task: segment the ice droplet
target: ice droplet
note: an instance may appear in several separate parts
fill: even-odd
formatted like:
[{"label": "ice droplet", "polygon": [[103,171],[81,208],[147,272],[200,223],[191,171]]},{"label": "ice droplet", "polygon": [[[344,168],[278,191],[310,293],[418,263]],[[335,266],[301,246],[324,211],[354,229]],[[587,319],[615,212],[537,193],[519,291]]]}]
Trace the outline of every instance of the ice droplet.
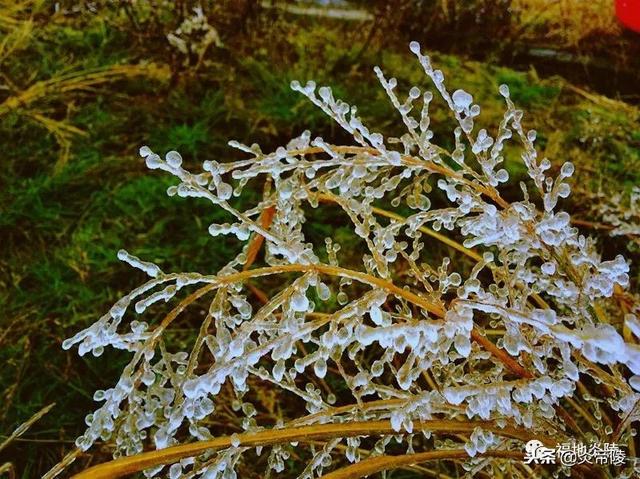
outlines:
[{"label": "ice droplet", "polygon": [[167,153],[165,157],[166,161],[171,167],[176,168],[180,167],[183,161],[181,155],[176,151],[172,150]]},{"label": "ice droplet", "polygon": [[383,323],[383,316],[382,311],[379,306],[375,305],[371,307],[370,312],[370,316],[373,322],[377,325],[382,325]]},{"label": "ice droplet", "polygon": [[457,112],[469,111],[468,110],[473,100],[473,96],[461,89],[458,89],[453,93],[452,98]]}]

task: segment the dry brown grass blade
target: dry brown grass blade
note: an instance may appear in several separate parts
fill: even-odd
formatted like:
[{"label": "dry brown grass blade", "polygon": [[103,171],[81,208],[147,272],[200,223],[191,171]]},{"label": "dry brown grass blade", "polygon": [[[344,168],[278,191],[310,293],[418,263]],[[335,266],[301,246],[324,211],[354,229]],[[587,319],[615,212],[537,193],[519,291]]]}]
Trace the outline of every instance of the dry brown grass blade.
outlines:
[{"label": "dry brown grass blade", "polygon": [[54,166],[54,173],[60,172],[67,162],[70,156],[70,151],[72,144],[72,140],[73,136],[86,136],[86,132],[63,121],[58,121],[37,113],[29,111],[24,114],[39,123],[53,135],[61,149],[61,151]]},{"label": "dry brown grass blade", "polygon": [[506,352],[498,347],[490,340],[481,334],[475,327],[471,332],[471,338],[503,363],[511,372],[523,378],[533,378],[533,374],[528,371],[523,367]]},{"label": "dry brown grass blade", "polygon": [[28,88],[6,99],[0,106],[0,116],[17,109],[23,109],[35,102],[47,98],[58,97],[71,92],[82,91],[104,83],[110,82],[129,77],[144,76],[160,79],[168,79],[170,74],[168,67],[154,64],[143,64],[139,65],[117,65],[91,70],[59,75],[50,79],[37,82]]},{"label": "dry brown grass blade", "polygon": [[250,283],[246,283],[246,285],[245,285],[258,300],[261,304],[267,304],[269,301],[269,296],[263,291]]},{"label": "dry brown grass blade", "polygon": [[[50,79],[37,82],[26,89],[6,99],[0,106],[0,116],[16,111],[33,119],[44,126],[49,132],[53,134],[62,150],[53,171],[57,172],[68,162],[73,135],[84,135],[83,131],[63,121],[51,119],[33,110],[34,104],[42,100],[62,99],[67,94],[88,90],[98,85],[130,77],[143,76],[164,80],[168,79],[170,75],[168,67],[151,64],[136,65],[115,65],[97,69],[58,75]],[[2,44],[0,44],[0,61],[2,53]]]},{"label": "dry brown grass blade", "polygon": [[56,477],[60,474],[82,454],[81,450],[75,447],[73,450],[66,454],[62,460],[51,468],[49,471],[42,476],[42,479],[52,479]]},{"label": "dry brown grass blade", "polygon": [[45,2],[44,0],[0,0],[0,28],[9,29],[18,29],[26,21],[30,21],[20,17],[31,17],[33,13],[39,11]]},{"label": "dry brown grass blade", "polygon": [[[418,166],[427,171],[456,179],[461,182],[471,187],[481,194],[486,196],[502,208],[507,208],[510,204],[503,199],[495,188],[491,187],[487,187],[475,181],[471,181],[461,173],[441,164],[436,163],[433,161],[409,155],[402,155],[401,160],[402,164],[408,166]],[[338,153],[345,154],[367,154],[373,157],[379,156],[380,152],[374,148],[368,147],[336,145],[332,145],[332,150]],[[319,147],[308,147],[308,148],[297,150],[293,150],[289,152],[292,156],[300,155],[301,156],[325,153],[325,150]],[[447,151],[439,147],[434,146],[440,154],[449,155]]]},{"label": "dry brown grass blade", "polygon": [[[33,21],[25,21],[9,26],[9,30],[0,41],[0,63],[18,50],[22,49],[29,41],[33,28]],[[3,18],[0,14],[0,27],[3,23]]]},{"label": "dry brown grass blade", "polygon": [[9,462],[7,462],[1,465],[0,466],[0,476],[6,473],[8,473],[8,477],[9,479],[13,479],[16,477],[15,474],[15,470],[13,464]]},{"label": "dry brown grass blade", "polygon": [[633,105],[601,95],[589,92],[576,86],[567,83],[564,86],[575,93],[585,98],[595,104],[606,109],[612,109],[625,112],[633,118],[640,116],[640,109]]},{"label": "dry brown grass blade", "polygon": [[[255,261],[264,241],[264,237],[262,235],[255,233],[249,245],[247,252],[247,259],[243,267],[243,270],[248,270]],[[260,216],[260,225],[265,229],[269,229],[276,211],[275,206],[272,206],[265,209]]]},{"label": "dry brown grass blade", "polygon": [[[374,411],[374,410],[381,411],[389,410],[396,406],[407,403],[408,399],[404,398],[395,398],[393,399],[388,399],[368,401],[359,403],[354,403],[342,406],[330,407],[325,410],[300,417],[288,423],[288,426],[300,426],[307,425],[314,422],[323,422],[318,420],[325,417],[325,419],[334,418],[341,414],[349,412]],[[553,446],[558,443],[566,442],[567,437],[563,436],[554,436],[547,434],[541,441],[549,446]],[[465,406],[448,405],[451,409],[456,409],[461,412],[465,412]],[[507,426],[518,429],[516,424],[510,421],[506,423]]]},{"label": "dry brown grass blade", "polygon": [[[454,478],[442,472],[418,465],[408,465],[406,466],[402,466],[398,469],[403,469],[412,472],[421,473],[423,477],[435,477],[438,479],[454,479]],[[360,455],[366,457],[371,456],[371,451],[363,448],[356,448]],[[344,455],[348,448],[345,444],[337,444],[334,448],[334,450],[343,452]],[[310,443],[318,447],[322,447],[326,444],[320,441],[310,442]]]},{"label": "dry brown grass blade", "polygon": [[[8,15],[6,15],[2,13],[0,13],[0,27],[7,29],[15,28],[19,26],[20,22],[20,21]],[[4,8],[4,5],[0,5],[1,6]]]},{"label": "dry brown grass blade", "polygon": [[[176,446],[118,459],[92,467],[74,476],[73,479],[98,479],[117,478],[159,465],[172,463],[181,459],[196,456],[205,452],[225,449],[233,446],[240,447],[256,447],[291,442],[307,443],[311,441],[339,437],[350,437],[377,434],[395,434],[390,421],[365,421],[336,424],[327,424],[269,430],[222,437],[211,440]],[[434,420],[416,423],[414,427],[435,432],[460,433],[471,433],[477,426],[501,436],[526,441],[533,438],[533,434],[527,430],[521,430],[509,427],[502,429],[491,422],[477,421]]]},{"label": "dry brown grass blade", "polygon": [[51,403],[36,413],[30,418],[15,429],[11,435],[0,444],[0,451],[6,448],[12,441],[21,436],[36,422],[48,413],[55,405],[55,403]]},{"label": "dry brown grass blade", "polygon": [[[261,248],[264,242],[264,237],[258,233],[254,233],[250,239],[250,243],[247,249],[247,259],[243,267],[243,271],[247,271],[254,263]],[[260,216],[259,223],[263,230],[269,230],[276,212],[275,206],[271,206],[263,210]],[[266,304],[270,301],[268,295],[258,288],[247,281],[246,286],[257,298],[262,304]],[[267,181],[264,186],[264,195],[268,194],[271,188],[271,181]]]},{"label": "dry brown grass blade", "polygon": [[[429,461],[451,459],[467,459],[470,455],[463,449],[443,449],[412,454],[393,456],[385,455],[373,457],[339,469],[321,476],[321,479],[352,479],[364,477],[383,471],[417,464]],[[475,457],[488,457],[522,461],[524,457],[523,453],[518,451],[498,450],[489,450],[482,454],[479,454]]]}]

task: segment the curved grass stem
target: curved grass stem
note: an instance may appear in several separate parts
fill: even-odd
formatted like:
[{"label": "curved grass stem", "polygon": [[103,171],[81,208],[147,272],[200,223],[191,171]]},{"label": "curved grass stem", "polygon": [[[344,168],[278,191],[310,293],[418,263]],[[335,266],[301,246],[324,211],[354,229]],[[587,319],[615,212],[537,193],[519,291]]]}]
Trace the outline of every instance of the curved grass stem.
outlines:
[{"label": "curved grass stem", "polygon": [[[336,424],[328,424],[268,430],[221,437],[210,440],[181,445],[121,458],[92,467],[74,476],[73,479],[115,479],[153,467],[178,461],[185,458],[194,457],[205,452],[226,449],[232,447],[255,447],[290,442],[305,443],[337,437],[351,437],[376,434],[393,434],[397,432],[392,427],[390,421],[364,421]],[[500,428],[492,422],[482,421],[433,420],[416,423],[416,427],[434,432],[459,433],[471,433],[477,426],[504,437],[526,441],[533,438],[532,432],[525,429],[518,429],[510,427]],[[455,458],[468,457],[466,451],[462,450],[464,455]],[[447,451],[431,451],[437,455]]]},{"label": "curved grass stem", "polygon": [[[469,457],[467,452],[463,449],[451,449],[449,450],[437,450],[411,454],[394,456],[385,455],[369,458],[337,470],[322,476],[321,479],[354,479],[368,476],[375,473],[402,467],[414,465],[430,461],[438,460],[457,459],[465,459]],[[482,454],[478,454],[477,457],[486,457],[499,458],[517,461],[522,461],[524,456],[522,452],[502,450],[489,450]]]}]

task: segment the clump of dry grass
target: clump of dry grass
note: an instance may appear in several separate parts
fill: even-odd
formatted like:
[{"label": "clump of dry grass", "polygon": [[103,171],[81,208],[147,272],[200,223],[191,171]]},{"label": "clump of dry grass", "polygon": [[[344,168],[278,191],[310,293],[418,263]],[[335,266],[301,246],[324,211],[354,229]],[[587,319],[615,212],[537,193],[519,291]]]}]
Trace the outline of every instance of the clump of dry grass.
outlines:
[{"label": "clump of dry grass", "polygon": [[[32,416],[26,421],[18,426],[9,436],[0,443],[0,453],[13,442],[24,434],[37,422],[54,408],[55,402],[46,406]],[[7,472],[9,473],[11,479],[16,475],[11,462],[8,462],[0,465],[0,474]]]},{"label": "clump of dry grass", "polygon": [[0,117],[11,112],[15,112],[35,121],[56,137],[61,148],[61,152],[58,160],[54,166],[54,172],[60,171],[68,161],[72,140],[75,135],[85,135],[84,131],[74,126],[67,120],[56,120],[46,115],[46,110],[39,104],[55,101],[68,100],[71,95],[79,93],[90,93],[92,89],[104,83],[113,82],[128,78],[143,77],[166,81],[170,75],[168,67],[154,64],[142,64],[138,65],[115,65],[94,69],[62,74],[49,79],[37,82],[23,90],[13,94],[0,103]]},{"label": "clump of dry grass", "polygon": [[[31,120],[43,127],[56,138],[61,150],[53,170],[58,173],[68,161],[73,137],[87,134],[72,124],[68,119],[54,119],[48,110],[48,106],[54,102],[69,102],[76,94],[90,94],[97,86],[129,78],[144,77],[155,80],[166,81],[170,75],[169,68],[165,65],[149,63],[134,65],[110,65],[98,68],[67,72],[63,72],[45,80],[37,81],[29,85],[16,85],[5,74],[2,79],[5,83],[4,88],[9,93],[0,104],[0,117],[13,112]],[[0,29],[3,33],[0,43],[0,67],[14,55],[28,46],[36,32],[33,17],[47,8],[46,1],[25,0],[17,2],[0,2]]]},{"label": "clump of dry grass", "polygon": [[523,41],[546,39],[550,44],[568,47],[577,47],[584,39],[591,38],[596,35],[609,35],[616,36],[620,34],[622,30],[615,16],[614,4],[612,0],[595,0],[591,1],[575,0],[512,0],[512,8],[519,18],[519,31]]}]

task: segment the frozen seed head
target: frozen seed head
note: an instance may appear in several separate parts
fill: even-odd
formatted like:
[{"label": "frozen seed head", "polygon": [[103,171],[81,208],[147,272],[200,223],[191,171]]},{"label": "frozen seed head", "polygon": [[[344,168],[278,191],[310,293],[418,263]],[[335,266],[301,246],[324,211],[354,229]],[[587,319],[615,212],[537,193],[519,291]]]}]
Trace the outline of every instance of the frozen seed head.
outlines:
[{"label": "frozen seed head", "polygon": [[318,93],[321,98],[327,103],[331,101],[332,97],[332,92],[330,88],[326,86],[325,86],[318,88]]},{"label": "frozen seed head", "polygon": [[232,186],[228,184],[223,182],[219,182],[216,188],[217,188],[218,197],[222,200],[226,200],[230,199],[233,193],[233,188]]},{"label": "frozen seed head", "polygon": [[142,146],[139,150],[139,155],[144,158],[145,158],[154,152],[147,146]]},{"label": "frozen seed head", "polygon": [[291,305],[293,310],[299,312],[303,312],[308,310],[309,306],[309,301],[305,293],[301,291],[294,293],[291,299]]},{"label": "frozen seed head", "polygon": [[165,157],[166,161],[171,167],[175,168],[179,168],[181,165],[183,160],[182,159],[181,155],[176,151],[171,150],[167,153]]},{"label": "frozen seed head", "polygon": [[306,95],[310,95],[314,92],[316,88],[316,84],[314,80],[309,80],[303,88],[302,90]]},{"label": "frozen seed head", "polygon": [[550,262],[546,262],[542,264],[541,269],[543,273],[548,275],[552,275],[556,272],[556,267],[554,263]]},{"label": "frozen seed head", "polygon": [[565,162],[562,167],[561,169],[561,173],[563,177],[567,178],[572,176],[575,170],[574,165],[570,162]]},{"label": "frozen seed head", "polygon": [[507,170],[505,169],[501,169],[496,173],[495,177],[498,182],[502,183],[507,182],[509,178],[509,174]]},{"label": "frozen seed head", "polygon": [[383,323],[383,316],[382,311],[379,306],[373,305],[370,310],[370,315],[371,319],[374,323],[378,325],[382,325]]},{"label": "frozen seed head", "polygon": [[452,99],[454,103],[457,112],[464,112],[468,111],[470,106],[473,101],[473,96],[461,89],[457,89],[452,95]]},{"label": "frozen seed head", "polygon": [[331,291],[329,287],[325,284],[321,282],[319,282],[316,288],[318,296],[322,301],[327,301],[330,297],[331,295]]},{"label": "frozen seed head", "polygon": [[156,169],[160,168],[163,164],[163,162],[160,157],[160,156],[154,153],[151,153],[145,157],[145,161],[146,165],[149,169]]},{"label": "frozen seed head", "polygon": [[163,273],[158,266],[152,263],[143,261],[139,258],[129,253],[126,250],[122,249],[117,252],[118,259],[127,263],[134,267],[143,271],[151,277],[156,277]]}]

